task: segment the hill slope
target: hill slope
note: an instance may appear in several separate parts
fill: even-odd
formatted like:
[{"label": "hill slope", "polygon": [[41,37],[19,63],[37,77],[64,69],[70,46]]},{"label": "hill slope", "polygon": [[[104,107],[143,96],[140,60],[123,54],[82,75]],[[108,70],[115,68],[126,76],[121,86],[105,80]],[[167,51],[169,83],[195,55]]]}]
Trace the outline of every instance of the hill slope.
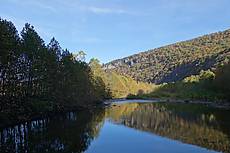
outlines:
[{"label": "hill slope", "polygon": [[128,75],[137,80],[140,81],[156,83],[157,84],[165,82],[172,82],[184,79],[184,78],[189,76],[199,74],[200,70],[215,69],[220,64],[227,63],[230,58],[230,29],[225,31],[211,34],[196,38],[191,40],[180,42],[151,50],[120,59],[112,61],[104,65],[103,68],[109,71],[113,70],[123,75]]},{"label": "hill slope", "polygon": [[[93,73],[94,78],[96,78],[96,80],[100,80],[97,78],[100,78],[102,83],[98,83],[100,84],[104,84],[104,87],[102,87],[102,92],[105,87],[108,91],[108,92],[112,98],[122,98],[126,97],[131,94],[140,94],[147,93],[151,92],[154,88],[155,86],[151,84],[141,82],[137,82],[137,81],[128,76],[122,75],[120,75],[112,71],[108,72],[106,72],[102,69],[100,64],[98,60],[96,59],[91,59],[89,63],[91,69]],[[100,86],[97,86],[97,91],[100,90]]]}]

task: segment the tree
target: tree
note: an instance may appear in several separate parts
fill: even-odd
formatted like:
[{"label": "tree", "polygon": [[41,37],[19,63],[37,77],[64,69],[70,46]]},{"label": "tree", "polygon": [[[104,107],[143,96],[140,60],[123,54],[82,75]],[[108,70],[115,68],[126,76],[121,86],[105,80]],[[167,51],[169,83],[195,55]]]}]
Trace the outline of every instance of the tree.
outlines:
[{"label": "tree", "polygon": [[21,39],[16,29],[12,23],[8,21],[0,19],[0,101],[1,107],[0,116],[1,118],[1,113],[5,113],[9,115],[28,114],[43,111],[62,111],[68,109],[72,109],[81,106],[86,106],[94,104],[96,101],[100,101],[105,97],[106,93],[104,81],[99,77],[95,77],[90,67],[85,61],[86,54],[81,50],[76,56],[69,52],[67,49],[63,51],[57,40],[53,37],[48,45],[47,45],[35,30],[34,27],[27,23],[21,32]]},{"label": "tree", "polygon": [[76,60],[79,61],[83,61],[84,62],[85,61],[86,53],[83,51],[79,51],[75,56]]},{"label": "tree", "polygon": [[58,42],[55,38],[52,38],[50,42],[47,47],[48,48],[48,52],[46,60],[46,79],[46,83],[48,95],[52,97],[56,97],[58,95],[58,91],[60,87],[61,71],[61,62],[62,54],[61,56],[62,50],[62,49]]},{"label": "tree", "polygon": [[42,79],[41,76],[43,70],[42,68],[43,58],[42,54],[46,49],[44,41],[43,41],[35,30],[34,27],[27,23],[26,23],[21,33],[22,41],[22,48],[24,55],[25,61],[27,65],[27,69],[25,71],[25,75],[26,77],[24,81],[28,82],[27,83],[27,87],[26,92],[27,96],[32,96],[36,95],[40,87],[39,86],[41,82],[38,81]]},{"label": "tree", "polygon": [[224,95],[228,96],[226,97],[230,99],[229,92],[230,94],[230,61],[229,63],[218,68],[216,72],[216,79],[215,77],[214,83],[217,89],[218,90],[224,93],[226,94]]},{"label": "tree", "polygon": [[20,48],[19,47],[20,43],[20,39],[17,31],[15,27],[12,22],[7,21],[0,18],[0,93],[6,97],[9,97],[16,96],[16,85],[18,80],[17,79],[17,58],[20,52]]}]

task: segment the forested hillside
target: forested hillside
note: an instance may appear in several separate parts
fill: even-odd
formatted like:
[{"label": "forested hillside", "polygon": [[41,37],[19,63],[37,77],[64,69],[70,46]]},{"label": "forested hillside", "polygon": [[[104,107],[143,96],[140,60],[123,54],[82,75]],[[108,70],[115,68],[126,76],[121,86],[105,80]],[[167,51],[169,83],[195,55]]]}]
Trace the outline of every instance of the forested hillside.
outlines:
[{"label": "forested hillside", "polygon": [[108,63],[104,65],[104,69],[108,71],[112,70],[122,74],[128,75],[137,80],[140,81],[155,83],[159,84],[165,82],[172,82],[181,80],[188,76],[195,75],[199,74],[201,70],[215,69],[218,65],[222,65],[228,62],[230,57],[230,29],[225,31],[211,34],[196,38],[191,40],[180,42],[170,45],[158,48],[137,54],[121,59],[116,60]]},{"label": "forested hillside", "polygon": [[[110,71],[107,72],[103,70],[99,60],[95,59],[91,59],[90,63],[89,61],[89,66],[90,66],[93,73],[93,75],[96,79],[97,80],[104,83],[107,91],[112,98],[123,98],[131,94],[139,94],[148,93],[152,91],[155,86],[152,84],[145,83],[143,82],[138,82],[132,78],[128,76],[124,75],[117,74],[116,72]],[[97,90],[104,90],[102,87],[102,89],[98,88]],[[97,83],[100,84],[102,83]]]}]

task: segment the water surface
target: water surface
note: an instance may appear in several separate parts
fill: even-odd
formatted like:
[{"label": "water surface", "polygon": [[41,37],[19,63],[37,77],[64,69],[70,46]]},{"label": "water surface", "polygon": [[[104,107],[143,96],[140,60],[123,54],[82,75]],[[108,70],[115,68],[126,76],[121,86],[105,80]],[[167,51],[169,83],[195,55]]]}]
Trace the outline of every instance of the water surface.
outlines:
[{"label": "water surface", "polygon": [[43,153],[47,152],[52,153],[60,152],[69,153],[78,153],[82,152],[89,153],[148,153],[195,153],[230,152],[230,111],[205,106],[196,104],[187,104],[147,102],[130,101],[127,103],[115,103],[110,107],[105,109],[98,109],[79,112],[71,112],[64,114],[60,114],[55,116],[18,125],[0,130],[0,146],[1,152],[12,152],[25,153],[23,152]]}]

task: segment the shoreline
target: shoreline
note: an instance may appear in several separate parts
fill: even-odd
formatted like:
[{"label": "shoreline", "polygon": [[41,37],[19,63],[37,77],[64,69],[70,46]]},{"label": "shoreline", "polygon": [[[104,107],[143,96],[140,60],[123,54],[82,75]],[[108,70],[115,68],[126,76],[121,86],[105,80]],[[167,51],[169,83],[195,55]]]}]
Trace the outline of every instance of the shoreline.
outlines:
[{"label": "shoreline", "polygon": [[99,108],[103,108],[104,106],[104,104],[100,104],[96,105],[93,105],[89,107],[84,106],[80,106],[73,108],[66,108],[62,110],[57,111],[57,110],[52,111],[48,112],[37,112],[33,114],[28,114],[18,115],[17,117],[10,119],[6,121],[4,121],[4,120],[0,122],[0,130],[7,128],[14,127],[15,125],[22,124],[27,122],[31,122],[37,120],[46,118],[51,117],[58,114],[61,114],[69,112],[83,111],[87,110],[90,111]]},{"label": "shoreline", "polygon": [[136,98],[132,99],[122,98],[116,98],[118,99],[114,99],[104,100],[102,104],[95,105],[90,107],[81,107],[69,109],[67,109],[60,111],[47,112],[43,113],[38,113],[31,115],[26,114],[19,116],[17,116],[17,118],[9,120],[8,121],[4,123],[4,120],[0,126],[0,130],[4,129],[5,128],[12,127],[18,124],[23,124],[21,123],[29,122],[40,119],[50,117],[57,114],[60,114],[72,111],[80,111],[91,110],[99,108],[104,108],[109,107],[113,104],[121,103],[144,102],[158,102],[169,103],[192,104],[200,104],[205,105],[211,107],[222,109],[230,110],[230,103],[226,102],[216,102],[212,101],[196,100],[175,99],[171,98]]},{"label": "shoreline", "polygon": [[132,101],[145,102],[161,102],[176,103],[193,104],[201,104],[221,109],[225,109],[230,110],[230,102],[224,101],[213,101],[197,100],[185,99],[163,98],[117,98],[119,99],[114,99],[108,100],[104,102],[105,105],[109,105],[113,103],[128,102]]}]

